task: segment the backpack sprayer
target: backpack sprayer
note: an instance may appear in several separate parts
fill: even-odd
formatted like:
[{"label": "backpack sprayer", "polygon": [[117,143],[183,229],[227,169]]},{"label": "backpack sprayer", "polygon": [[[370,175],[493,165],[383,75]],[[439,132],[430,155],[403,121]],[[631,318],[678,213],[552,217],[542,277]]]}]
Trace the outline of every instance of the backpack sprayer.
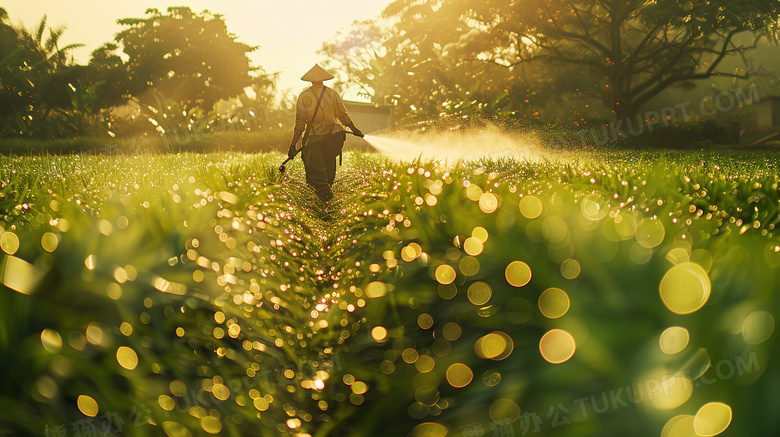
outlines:
[{"label": "backpack sprayer", "polygon": [[[286,169],[286,164],[293,160],[297,155],[300,151],[299,149],[292,157],[288,157],[282,164],[279,168],[279,173],[284,173]],[[357,136],[362,138],[363,136],[364,135],[359,135],[349,130],[346,130],[343,132]]]}]

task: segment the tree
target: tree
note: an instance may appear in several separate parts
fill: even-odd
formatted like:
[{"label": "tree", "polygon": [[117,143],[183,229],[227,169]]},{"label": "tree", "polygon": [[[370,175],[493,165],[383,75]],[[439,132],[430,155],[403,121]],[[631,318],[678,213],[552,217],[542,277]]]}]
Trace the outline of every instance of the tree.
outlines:
[{"label": "tree", "polygon": [[[444,2],[437,0],[397,0],[387,8],[398,21],[411,20],[424,3],[436,14],[447,4],[450,9],[457,9],[462,28],[460,58],[498,65],[511,71],[523,64],[542,62],[552,65],[572,65],[602,78],[603,83],[593,83],[593,88],[618,119],[632,116],[644,104],[669,87],[688,84],[694,80],[722,76],[746,78],[757,72],[745,57],[763,37],[775,40],[780,12],[780,0],[711,0],[700,2],[684,0],[485,0],[478,2],[459,0]],[[719,67],[725,58],[739,56],[746,60],[743,68],[736,71],[720,71]],[[752,36],[750,43],[741,43],[738,37],[747,33]]]},{"label": "tree", "polygon": [[51,92],[51,82],[54,77],[70,68],[71,62],[68,57],[70,51],[83,45],[75,43],[59,48],[59,41],[65,29],[63,25],[56,28],[47,27],[47,16],[43,17],[37,27],[30,30],[22,28],[18,29],[5,23],[7,12],[0,8],[0,95],[4,104],[0,106],[0,116],[3,120],[0,129],[1,135],[44,136],[56,129],[51,123],[47,123],[47,118],[53,109],[59,106],[61,95],[68,95],[63,83],[60,95]]},{"label": "tree", "polygon": [[[33,54],[38,58],[39,64],[49,72],[65,66],[69,64],[68,55],[75,48],[83,47],[85,44],[70,44],[61,48],[59,46],[59,41],[65,30],[65,26],[59,26],[55,28],[47,27],[47,16],[44,15],[37,27],[31,30],[23,29],[19,29],[18,34],[18,39],[20,44],[28,53]],[[44,35],[47,28],[49,32],[48,37],[44,40]]]},{"label": "tree", "polygon": [[464,10],[460,2],[398,2],[392,4],[384,11],[385,21],[356,22],[348,32],[337,34],[334,40],[325,43],[320,53],[326,56],[343,83],[354,83],[371,92],[374,103],[395,103],[398,118],[413,122],[448,116],[466,122],[471,115],[501,116],[511,122],[555,123],[562,119],[579,121],[583,117],[594,118],[593,94],[584,88],[598,79],[574,66],[562,68],[543,63],[526,63],[507,68],[497,63],[474,59],[474,42],[469,38],[475,30],[463,17]]},{"label": "tree", "polygon": [[103,83],[100,88],[95,106],[101,109],[121,105],[131,98],[128,84],[130,80],[128,69],[121,57],[117,52],[119,46],[113,43],[105,43],[93,51],[88,66],[92,83]]},{"label": "tree", "polygon": [[184,7],[171,7],[165,15],[156,9],[147,9],[145,18],[131,18],[119,20],[119,24],[129,27],[117,34],[116,41],[120,43],[129,59],[126,63],[129,75],[128,90],[134,96],[143,99],[144,93],[156,91],[177,102],[186,110],[198,106],[208,112],[218,100],[233,97],[241,93],[251,82],[251,67],[247,54],[256,48],[237,41],[235,36],[228,32],[222,16],[205,11],[199,15]]},{"label": "tree", "polygon": [[511,103],[506,100],[508,86],[513,86],[510,72],[493,65],[459,63],[448,56],[447,48],[458,41],[459,33],[452,25],[451,15],[439,14],[435,22],[405,21],[394,23],[384,23],[372,20],[354,23],[349,32],[337,34],[334,40],[325,43],[320,53],[326,56],[341,82],[360,86],[365,93],[370,94],[373,102],[380,104],[392,103],[396,105],[396,115],[411,120],[422,119],[441,114],[456,114],[460,116],[485,110],[489,107],[493,110],[508,109]]}]

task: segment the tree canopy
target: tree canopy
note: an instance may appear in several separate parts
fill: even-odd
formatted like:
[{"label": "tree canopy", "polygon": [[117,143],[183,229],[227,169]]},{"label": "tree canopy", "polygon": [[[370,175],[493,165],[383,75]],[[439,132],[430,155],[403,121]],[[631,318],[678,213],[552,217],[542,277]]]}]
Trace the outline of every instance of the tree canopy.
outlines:
[{"label": "tree canopy", "polygon": [[52,28],[47,25],[47,16],[43,17],[34,29],[17,28],[7,23],[8,13],[0,7],[0,97],[4,104],[0,106],[0,134],[12,133],[25,135],[33,132],[28,127],[39,120],[45,125],[47,117],[54,108],[60,107],[60,101],[49,94],[51,81],[61,72],[67,69],[70,64],[68,56],[72,50],[83,45],[74,43],[60,48],[59,41],[65,30],[64,26]]},{"label": "tree canopy", "polygon": [[[462,58],[476,58],[510,67],[526,62],[545,61],[555,64],[573,64],[602,76],[607,84],[599,91],[603,101],[611,107],[618,119],[635,114],[641,106],[670,86],[693,80],[716,76],[749,77],[756,72],[748,62],[738,71],[720,71],[719,67],[724,59],[730,56],[742,56],[756,47],[758,40],[764,37],[774,38],[780,13],[780,0],[742,0],[738,2],[723,0],[696,2],[676,0],[490,0],[480,2],[459,1],[462,8],[461,20],[472,23],[470,32],[464,35],[468,49],[460,53]],[[746,43],[736,38],[742,32],[750,32],[753,36],[752,42]],[[399,14],[408,13],[408,8],[402,8]]]},{"label": "tree canopy", "polygon": [[[749,56],[761,39],[777,40],[780,0],[711,0],[704,2],[673,0],[468,0],[395,0],[383,11],[390,29],[381,40],[384,51],[375,50],[376,41],[363,45],[362,54],[374,60],[359,65],[372,71],[356,75],[357,79],[381,94],[393,86],[395,97],[403,103],[409,100],[433,115],[452,98],[453,105],[520,111],[525,115],[567,94],[600,101],[618,119],[638,113],[641,107],[670,87],[691,85],[692,81],[714,77],[748,78],[758,73],[758,66],[750,62]],[[323,50],[348,66],[362,57],[353,52],[362,42],[353,35],[343,33],[336,41],[326,44]],[[724,60],[737,58],[743,61],[738,69],[726,69]],[[535,95],[544,95],[547,102],[541,103]],[[380,75],[375,65],[385,66]]]},{"label": "tree canopy", "polygon": [[[124,52],[128,57],[126,66],[129,76],[127,86],[131,95],[140,96],[153,89],[180,103],[184,109],[198,106],[209,111],[218,100],[236,96],[252,83],[250,73],[253,69],[246,55],[257,48],[237,41],[237,37],[229,33],[222,16],[205,11],[198,14],[185,7],[172,7],[164,14],[156,9],[147,9],[145,18],[131,18],[119,20],[119,24],[128,27],[116,35],[116,41],[121,44]],[[109,49],[106,53],[98,53],[94,60],[104,62],[112,60]]]}]

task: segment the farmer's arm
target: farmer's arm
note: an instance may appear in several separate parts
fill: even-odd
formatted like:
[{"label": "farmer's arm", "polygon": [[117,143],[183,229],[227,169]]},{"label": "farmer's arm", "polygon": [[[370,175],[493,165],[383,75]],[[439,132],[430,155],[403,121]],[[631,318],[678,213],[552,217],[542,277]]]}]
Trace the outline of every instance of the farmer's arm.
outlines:
[{"label": "farmer's arm", "polygon": [[336,92],[336,99],[335,114],[341,123],[348,127],[358,136],[363,137],[363,133],[357,128],[349,115],[342,100],[340,96]]},{"label": "farmer's arm", "polygon": [[302,135],[305,129],[306,124],[306,120],[304,111],[299,97],[298,101],[296,105],[296,116],[293,134],[292,138],[288,152],[288,156],[290,157],[294,156],[296,149],[295,147]]}]

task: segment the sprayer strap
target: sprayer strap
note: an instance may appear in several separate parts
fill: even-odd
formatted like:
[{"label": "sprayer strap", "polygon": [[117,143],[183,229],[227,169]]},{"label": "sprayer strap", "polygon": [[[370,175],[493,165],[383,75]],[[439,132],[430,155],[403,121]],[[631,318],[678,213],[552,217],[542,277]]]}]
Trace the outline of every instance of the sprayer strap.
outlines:
[{"label": "sprayer strap", "polygon": [[309,135],[312,128],[313,123],[319,108],[327,87],[323,85],[323,89],[318,100],[313,114],[311,120],[307,122],[307,127],[302,143],[302,147],[305,147],[307,144]]}]

